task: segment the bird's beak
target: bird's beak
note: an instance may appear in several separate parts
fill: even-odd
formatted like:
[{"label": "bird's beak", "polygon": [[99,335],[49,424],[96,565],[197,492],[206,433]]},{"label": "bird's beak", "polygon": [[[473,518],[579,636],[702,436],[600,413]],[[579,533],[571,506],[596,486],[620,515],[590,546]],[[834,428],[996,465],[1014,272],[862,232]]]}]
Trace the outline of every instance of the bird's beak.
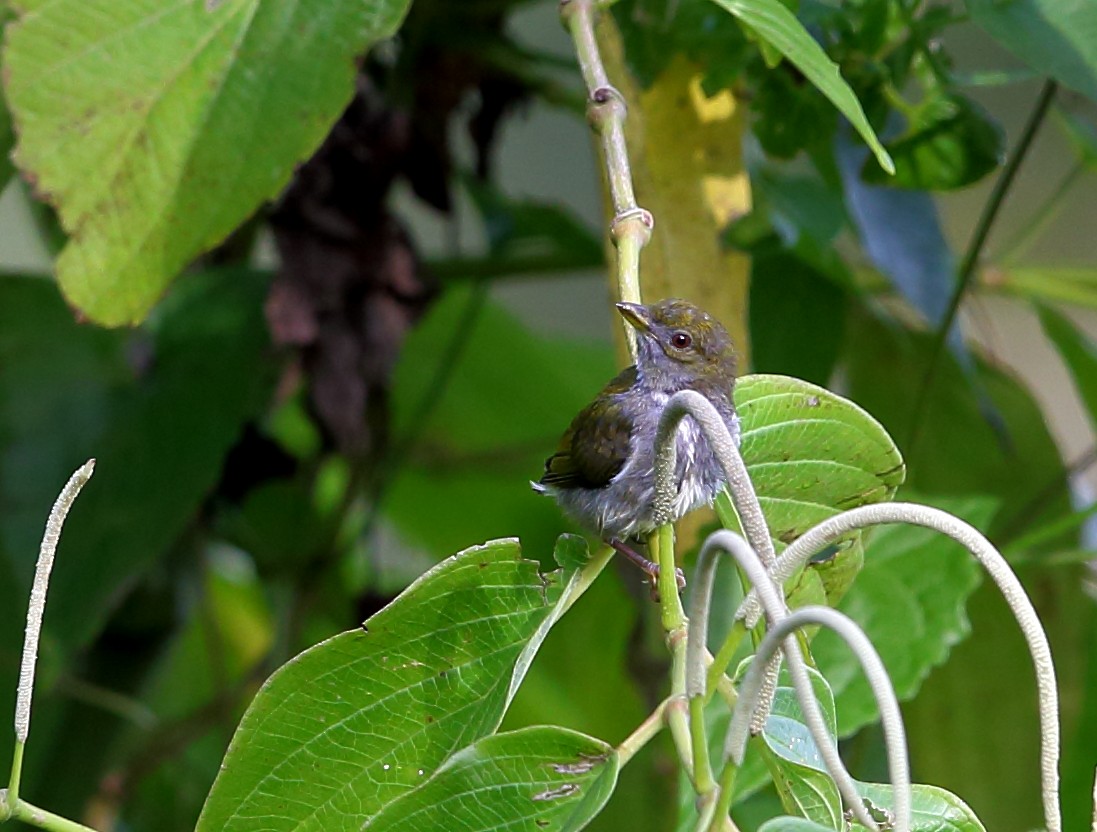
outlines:
[{"label": "bird's beak", "polygon": [[651,331],[651,318],[647,308],[643,305],[634,303],[620,302],[615,305],[623,318],[640,333],[647,333]]}]

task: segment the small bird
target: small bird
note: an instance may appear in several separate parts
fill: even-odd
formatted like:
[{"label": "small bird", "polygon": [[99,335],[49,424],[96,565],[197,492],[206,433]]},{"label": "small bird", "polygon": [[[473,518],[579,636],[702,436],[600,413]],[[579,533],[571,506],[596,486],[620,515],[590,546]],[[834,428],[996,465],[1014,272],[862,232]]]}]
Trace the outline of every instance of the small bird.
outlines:
[{"label": "small bird", "polygon": [[[680,299],[666,299],[650,305],[618,303],[616,308],[637,333],[637,362],[620,373],[576,416],[560,441],[557,451],[547,459],[541,481],[531,484],[535,491],[552,495],[569,518],[598,535],[656,579],[659,567],[636,551],[633,546],[656,527],[653,516],[655,436],[663,408],[672,395],[687,388],[703,394],[719,411],[735,442],[739,442],[739,421],[731,398],[738,364],[733,344],[724,326],[697,306]],[[677,495],[674,501],[672,521],[714,500],[725,479],[722,468],[696,423],[687,416],[677,428]]]}]

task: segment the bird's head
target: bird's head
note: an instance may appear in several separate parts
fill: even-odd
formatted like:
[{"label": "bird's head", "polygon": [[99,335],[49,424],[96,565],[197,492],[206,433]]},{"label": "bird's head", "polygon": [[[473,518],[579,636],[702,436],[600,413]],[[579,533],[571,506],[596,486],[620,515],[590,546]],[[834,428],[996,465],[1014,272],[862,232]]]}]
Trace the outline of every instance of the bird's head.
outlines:
[{"label": "bird's head", "polygon": [[622,315],[636,330],[638,346],[637,367],[640,374],[651,382],[668,389],[676,389],[698,385],[709,385],[730,391],[735,379],[737,367],[736,353],[731,339],[723,325],[705,311],[686,301],[671,298],[648,305],[618,302],[617,307]]}]

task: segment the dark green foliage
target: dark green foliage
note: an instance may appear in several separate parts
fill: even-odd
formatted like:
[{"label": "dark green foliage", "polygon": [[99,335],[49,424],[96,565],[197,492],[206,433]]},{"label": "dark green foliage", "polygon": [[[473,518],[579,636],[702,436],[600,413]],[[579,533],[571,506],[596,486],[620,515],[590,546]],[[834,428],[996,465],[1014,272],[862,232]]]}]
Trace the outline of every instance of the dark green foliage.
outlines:
[{"label": "dark green foliage", "polygon": [[[580,117],[585,102],[573,58],[522,42],[516,20],[552,10],[519,0],[430,0],[190,2],[159,16],[145,0],[21,0],[1,7],[0,190],[14,177],[13,144],[41,248],[52,255],[66,295],[98,321],[146,320],[135,330],[100,330],[73,313],[48,275],[0,275],[0,717],[11,711],[28,589],[46,511],[70,471],[94,454],[99,468],[68,522],[50,592],[24,786],[26,798],[95,826],[173,832],[199,830],[304,829],[479,829],[693,831],[698,805],[665,734],[632,759],[614,750],[669,692],[665,637],[647,589],[628,567],[608,569],[573,607],[576,575],[604,562],[529,485],[565,425],[616,371],[609,345],[553,336],[500,303],[488,281],[606,267],[605,233],[578,219],[584,206],[550,204],[500,176],[496,143],[511,114],[530,103]],[[938,504],[971,520],[1015,561],[1050,635],[1063,691],[1065,829],[1087,824],[1097,717],[1097,622],[1079,562],[1092,557],[1068,492],[1068,471],[1032,392],[954,331],[940,357],[931,356],[964,253],[950,248],[934,194],[988,182],[1017,143],[962,83],[943,44],[970,15],[967,37],[993,38],[1036,73],[1097,101],[1097,6],[1053,0],[932,0],[621,0],[611,7],[629,68],[645,91],[687,63],[707,96],[728,92],[750,114],[743,144],[753,203],[722,232],[723,243],[752,257],[748,311],[752,366],[736,387],[746,462],[779,551],[814,523],[850,507],[898,497]],[[917,778],[914,829],[981,830],[960,794],[990,829],[1018,832],[1040,824],[1030,659],[999,599],[958,547],[924,530],[891,527],[833,545],[786,585],[790,605],[836,604],[867,629],[904,702]],[[734,814],[742,832],[842,830],[842,805],[785,684],[737,779]],[[1092,266],[1032,263],[994,234],[991,249],[967,251],[974,283],[1032,301],[1091,418],[1097,421],[1097,348],[1053,302],[1097,306]],[[859,779],[883,781],[874,703],[847,648],[826,632],[812,633],[815,692]],[[1074,166],[1043,208],[1006,203],[1036,231],[1081,171],[1097,169],[1091,109],[1059,99]],[[423,220],[407,221],[409,199],[455,229],[482,229],[484,246],[466,246],[462,233],[422,256]],[[721,566],[708,646],[716,652],[742,595],[739,574]],[[717,696],[705,712],[709,746],[719,774],[728,710]],[[277,277],[251,269],[253,251],[272,235],[280,258]],[[860,785],[875,812],[893,802],[889,785]],[[630,149],[640,170],[644,154],[694,152],[675,144]],[[0,732],[0,778],[10,751],[10,732]],[[716,508],[726,526],[737,523],[724,496]],[[692,582],[692,552],[678,552]]]}]

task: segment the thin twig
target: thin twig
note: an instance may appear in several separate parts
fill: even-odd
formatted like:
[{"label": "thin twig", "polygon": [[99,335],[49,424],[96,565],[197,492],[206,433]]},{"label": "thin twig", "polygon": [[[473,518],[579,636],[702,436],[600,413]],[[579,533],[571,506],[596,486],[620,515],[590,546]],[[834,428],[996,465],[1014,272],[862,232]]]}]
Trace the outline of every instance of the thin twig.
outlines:
[{"label": "thin twig", "polygon": [[860,662],[877,702],[882,722],[889,765],[889,777],[894,791],[895,832],[909,832],[911,825],[911,788],[906,740],[898,701],[886,670],[878,654],[865,634],[851,619],[836,610],[823,606],[808,606],[797,610],[771,627],[759,648],[740,688],[740,703],[732,717],[725,745],[725,757],[741,762],[745,753],[749,732],[750,713],[756,705],[765,680],[764,664],[777,652],[782,641],[790,634],[808,625],[820,625],[829,628],[845,641]]},{"label": "thin twig", "polygon": [[664,714],[670,699],[664,699],[627,738],[617,746],[618,766],[622,768],[655,736],[662,730],[665,724]]},{"label": "thin twig", "polygon": [[1046,115],[1058,88],[1057,82],[1049,79],[1043,86],[1016,147],[999,176],[976,224],[972,237],[958,271],[956,283],[944,316],[936,330],[930,352],[930,357],[921,381],[913,409],[910,433],[906,444],[908,456],[912,457],[920,432],[931,386],[947,339],[957,316],[964,297],[970,285],[990,232],[1019,170]]},{"label": "thin twig", "polygon": [[[617,251],[618,300],[637,303],[641,302],[639,271],[639,253],[650,239],[654,221],[651,214],[637,205],[623,126],[627,113],[626,103],[620,92],[610,84],[597,44],[594,23],[597,4],[592,0],[562,0],[560,7],[561,16],[574,41],[577,57],[589,96],[588,119],[601,139],[614,215],[609,231]],[[636,334],[632,327],[624,325],[631,356],[636,357]]]},{"label": "thin twig", "polygon": [[[965,547],[986,570],[998,587],[1020,626],[1030,651],[1036,675],[1041,736],[1041,780],[1046,829],[1050,832],[1062,832],[1058,765],[1060,753],[1059,707],[1054,665],[1046,634],[1032,605],[1020,582],[1006,561],[990,542],[975,528],[961,519],[936,508],[908,503],[892,503],[858,507],[825,520],[806,532],[786,549],[770,572],[771,579],[779,586],[808,562],[813,555],[851,532],[882,524],[901,523],[925,527],[949,536]],[[748,626],[759,617],[765,602],[752,592],[744,601],[734,617],[745,619]]]}]

